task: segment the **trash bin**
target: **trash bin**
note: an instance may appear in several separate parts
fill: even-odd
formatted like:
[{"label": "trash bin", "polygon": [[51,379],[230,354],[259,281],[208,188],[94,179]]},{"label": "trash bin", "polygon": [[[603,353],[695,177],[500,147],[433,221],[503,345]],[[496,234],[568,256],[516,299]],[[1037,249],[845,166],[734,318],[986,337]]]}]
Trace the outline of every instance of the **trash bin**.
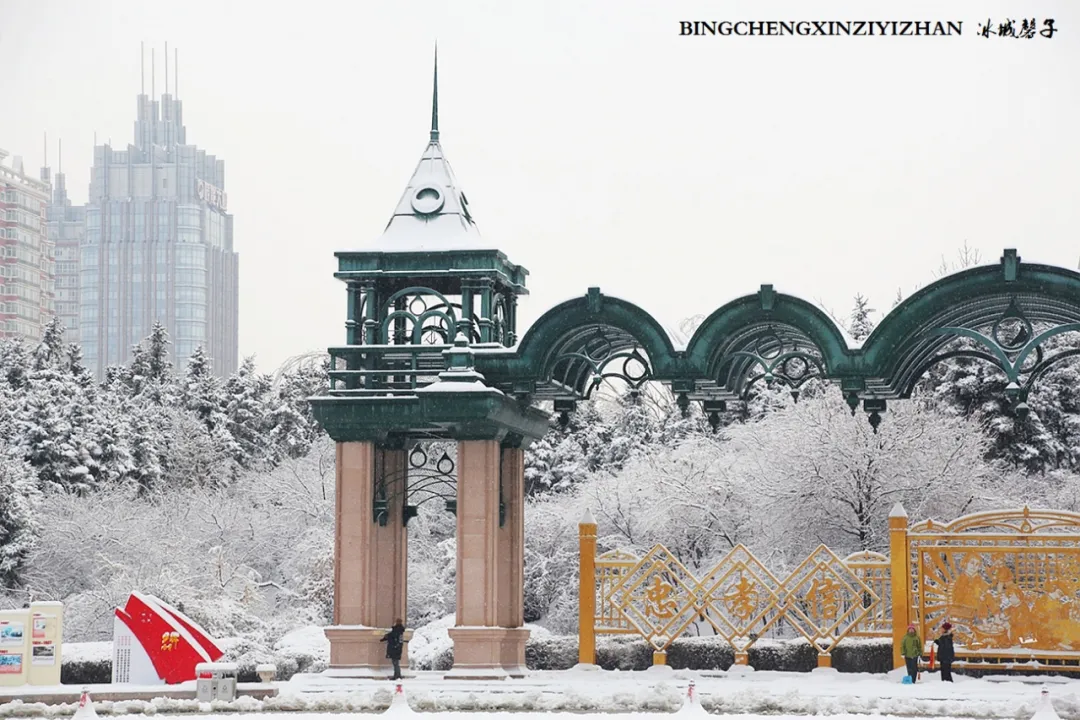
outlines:
[{"label": "trash bin", "polygon": [[201,663],[196,666],[196,697],[199,702],[223,701],[228,702],[236,699],[238,665],[231,663]]}]

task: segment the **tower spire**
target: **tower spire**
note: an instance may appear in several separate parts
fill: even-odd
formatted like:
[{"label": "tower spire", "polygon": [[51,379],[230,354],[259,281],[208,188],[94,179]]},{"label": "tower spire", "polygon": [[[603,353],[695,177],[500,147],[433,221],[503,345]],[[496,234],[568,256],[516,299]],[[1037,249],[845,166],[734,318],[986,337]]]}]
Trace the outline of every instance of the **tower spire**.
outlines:
[{"label": "tower spire", "polygon": [[433,91],[432,112],[432,116],[430,138],[431,142],[439,142],[438,113],[438,90],[437,67],[437,40],[435,46],[434,68]]},{"label": "tower spire", "polygon": [[140,94],[145,96],[145,43],[142,41],[140,52],[140,69],[141,75]]},{"label": "tower spire", "polygon": [[165,45],[165,53],[164,57],[165,69],[165,94],[168,95],[169,94],[168,61],[168,44],[166,40]]}]

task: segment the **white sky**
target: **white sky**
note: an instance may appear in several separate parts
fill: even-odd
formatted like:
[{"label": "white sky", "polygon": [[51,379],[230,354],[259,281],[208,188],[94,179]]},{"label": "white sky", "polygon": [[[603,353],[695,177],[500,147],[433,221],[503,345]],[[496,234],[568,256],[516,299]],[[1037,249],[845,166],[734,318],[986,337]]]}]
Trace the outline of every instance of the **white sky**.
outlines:
[{"label": "white sky", "polygon": [[[633,300],[670,326],[768,283],[846,314],[857,291],[887,311],[899,287],[906,294],[966,241],[993,262],[1005,247],[1017,247],[1023,259],[1076,267],[1080,252],[1080,4],[1042,0],[1007,2],[579,2],[250,2],[110,0],[0,0],[0,144],[37,172],[47,131],[54,172],[57,137],[64,140],[64,168],[74,202],[86,202],[94,134],[120,148],[132,141],[141,40],[157,50],[157,92],[164,91],[163,43],[180,50],[180,96],[190,141],[223,159],[241,266],[240,349],[268,372],[293,354],[344,343],[345,289],[334,278],[333,250],[368,248],[380,234],[426,144],[430,113],[432,43],[440,48],[440,124],[444,146],[482,233],[532,272],[520,315],[526,326],[547,308],[596,284],[607,294]],[[680,19],[737,20],[963,20],[964,37],[756,38],[678,37]],[[979,22],[1053,17],[1060,32],[1050,41],[978,37]]]}]

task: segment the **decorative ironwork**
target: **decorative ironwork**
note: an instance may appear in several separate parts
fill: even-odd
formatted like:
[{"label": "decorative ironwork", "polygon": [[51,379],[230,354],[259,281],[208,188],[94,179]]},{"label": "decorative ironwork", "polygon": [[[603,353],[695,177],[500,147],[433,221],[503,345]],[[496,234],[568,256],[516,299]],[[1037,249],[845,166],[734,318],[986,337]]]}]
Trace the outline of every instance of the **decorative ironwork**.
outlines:
[{"label": "decorative ironwork", "polygon": [[891,611],[891,565],[889,557],[880,553],[871,551],[855,552],[844,559],[844,564],[864,583],[873,591],[863,596],[863,605],[868,608],[868,614],[849,634],[853,636],[886,637],[890,635],[892,618]]},{"label": "decorative ironwork", "polygon": [[1027,399],[1035,382],[1053,365],[1069,357],[1080,356],[1080,348],[1071,348],[1046,357],[1043,345],[1054,337],[1069,332],[1080,332],[1080,323],[1066,323],[1038,332],[1033,324],[1026,316],[1014,295],[1006,308],[985,334],[974,329],[962,327],[944,327],[930,331],[931,335],[954,336],[968,340],[977,347],[951,351],[935,356],[929,364],[956,357],[963,357],[982,360],[998,368],[1008,378],[1005,393],[1017,415],[1022,418],[1030,412]]},{"label": "decorative ironwork", "polygon": [[696,595],[697,583],[692,574],[663,546],[657,545],[623,578],[611,593],[611,600],[626,619],[656,651],[661,653],[692,623],[699,613]]},{"label": "decorative ironwork", "polygon": [[402,509],[404,525],[417,515],[419,506],[434,499],[444,500],[448,511],[456,513],[457,484],[455,462],[445,449],[438,458],[432,459],[419,442],[408,452],[405,468],[398,472],[383,475],[377,482],[374,497],[374,521],[385,527],[390,519],[389,509],[397,494],[388,488],[402,485],[396,481],[404,474],[405,498]]},{"label": "decorative ironwork", "polygon": [[736,391],[740,399],[747,400],[755,384],[763,382],[770,387],[777,383],[789,388],[792,398],[797,402],[803,386],[812,379],[820,379],[826,376],[824,365],[819,355],[804,348],[808,341],[785,334],[783,337],[774,327],[769,327],[751,341],[749,349],[730,351],[719,364],[720,369],[717,382]]},{"label": "decorative ironwork", "polygon": [[455,306],[447,297],[429,288],[411,287],[399,291],[390,296],[385,305],[393,309],[383,318],[379,327],[379,337],[384,344],[414,344],[443,345],[451,343],[457,334],[459,306]]},{"label": "decorative ironwork", "polygon": [[1057,669],[1066,664],[1074,670],[1080,659],[1080,514],[1023,508],[1015,511],[979,513],[966,516],[946,525],[927,520],[907,530],[910,585],[914,617],[924,636],[946,621],[954,625],[957,660],[987,668],[1005,667],[1021,662],[1033,669]]},{"label": "decorative ironwork", "polygon": [[602,554],[596,557],[595,564],[597,599],[595,606],[596,610],[594,625],[596,632],[609,634],[632,633],[637,631],[615,605],[611,597],[614,591],[639,562],[639,558],[631,553],[617,549]]},{"label": "decorative ironwork", "polygon": [[596,605],[593,631],[599,633],[639,633],[660,654],[694,621],[707,623],[734,648],[737,664],[746,664],[750,646],[783,619],[792,625],[818,649],[820,664],[829,665],[829,654],[843,638],[854,635],[886,637],[891,633],[890,612],[884,601],[890,584],[889,559],[877,553],[860,553],[843,560],[821,545],[782,582],[744,546],[739,544],[699,581],[665,547],[657,545],[641,559],[624,551],[611,551],[595,558]]},{"label": "decorative ironwork", "polygon": [[880,600],[874,591],[843,561],[825,546],[821,545],[796,568],[783,583],[785,619],[811,642],[821,655],[829,655],[842,638],[853,633]]},{"label": "decorative ironwork", "polygon": [[617,380],[622,382],[633,392],[639,392],[644,385],[652,379],[652,370],[647,358],[636,345],[631,336],[597,326],[586,336],[556,357],[554,378],[569,388],[580,388],[582,397],[587,398],[606,381]]},{"label": "decorative ironwork", "polygon": [[731,550],[700,582],[698,591],[702,616],[735,650],[737,664],[745,664],[747,651],[756,639],[778,621],[782,615],[781,596],[781,582],[741,543]]},{"label": "decorative ironwork", "polygon": [[502,295],[497,295],[495,299],[492,314],[492,340],[507,347],[510,343],[508,337],[510,330],[507,314],[506,301]]}]

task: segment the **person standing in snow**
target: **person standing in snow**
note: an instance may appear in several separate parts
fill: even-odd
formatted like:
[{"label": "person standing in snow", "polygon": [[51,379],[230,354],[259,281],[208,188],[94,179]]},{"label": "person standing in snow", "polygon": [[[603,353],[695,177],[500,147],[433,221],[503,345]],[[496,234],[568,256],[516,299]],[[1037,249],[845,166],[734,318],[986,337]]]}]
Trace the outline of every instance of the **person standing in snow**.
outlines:
[{"label": "person standing in snow", "polygon": [[912,683],[916,682],[918,675],[918,664],[922,654],[923,646],[922,640],[917,634],[915,625],[909,625],[906,633],[901,642],[901,653],[905,660],[908,674],[911,678]]},{"label": "person standing in snow", "polygon": [[387,643],[386,657],[391,660],[394,671],[394,676],[390,679],[397,680],[402,679],[400,667],[400,662],[403,650],[405,626],[400,618],[395,620],[395,624],[390,631],[380,640]]},{"label": "person standing in snow", "polygon": [[940,665],[941,677],[942,681],[953,682],[951,671],[951,666],[955,657],[953,641],[952,627],[950,623],[946,622],[942,626],[942,635],[933,641],[938,648],[937,654]]}]

